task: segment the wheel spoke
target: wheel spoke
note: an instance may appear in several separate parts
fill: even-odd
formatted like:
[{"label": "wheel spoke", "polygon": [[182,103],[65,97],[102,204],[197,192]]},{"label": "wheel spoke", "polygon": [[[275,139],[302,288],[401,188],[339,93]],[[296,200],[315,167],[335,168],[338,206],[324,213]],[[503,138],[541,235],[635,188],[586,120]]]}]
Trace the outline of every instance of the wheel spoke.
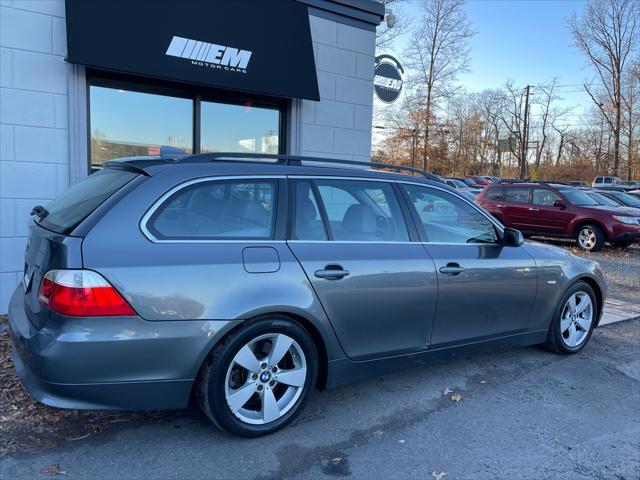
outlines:
[{"label": "wheel spoke", "polygon": [[273,342],[273,346],[270,354],[268,362],[270,366],[276,366],[282,359],[291,346],[293,342],[291,338],[287,336],[282,334],[278,334]]},{"label": "wheel spoke", "polygon": [[304,386],[306,379],[306,375],[307,371],[306,368],[296,368],[298,369],[284,370],[280,370],[274,377],[278,382],[291,386],[300,387]]},{"label": "wheel spoke", "polygon": [[238,389],[233,391],[233,393],[227,396],[227,402],[230,408],[233,412],[237,412],[241,408],[242,408],[256,391],[257,387],[256,383],[252,381]]},{"label": "wheel spoke", "polygon": [[591,326],[591,319],[589,318],[583,318],[578,316],[576,320],[581,329],[585,331],[586,332],[588,332]]},{"label": "wheel spoke", "polygon": [[560,323],[561,329],[561,333],[563,333],[568,330],[571,324],[571,322],[570,318],[563,318],[565,319],[561,319]]},{"label": "wheel spoke", "polygon": [[579,314],[583,312],[589,307],[591,306],[591,302],[590,298],[586,295],[582,296],[580,296],[580,302],[577,306],[576,309],[576,313]]},{"label": "wheel spoke", "polygon": [[568,302],[568,305],[571,313],[574,314],[576,313],[576,299],[575,295],[573,295],[569,298]]},{"label": "wheel spoke", "polygon": [[234,362],[238,364],[251,372],[258,372],[260,369],[260,364],[258,360],[252,350],[246,345],[235,355]]},{"label": "wheel spoke", "polygon": [[277,402],[273,393],[272,389],[268,388],[263,391],[263,421],[266,423],[274,421],[280,417],[280,411]]},{"label": "wheel spoke", "polygon": [[573,324],[568,328],[569,336],[567,339],[567,344],[572,347],[576,346],[577,340],[577,330],[574,324]]}]

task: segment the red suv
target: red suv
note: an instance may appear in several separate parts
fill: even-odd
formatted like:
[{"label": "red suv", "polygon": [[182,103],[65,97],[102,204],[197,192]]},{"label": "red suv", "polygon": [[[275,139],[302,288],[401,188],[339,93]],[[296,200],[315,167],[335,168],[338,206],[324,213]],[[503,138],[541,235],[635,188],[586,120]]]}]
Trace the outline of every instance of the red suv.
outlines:
[{"label": "red suv", "polygon": [[594,251],[600,250],[606,241],[616,247],[625,247],[635,242],[640,242],[640,216],[624,214],[612,207],[600,206],[591,198],[576,188],[559,184],[521,183],[505,184],[489,184],[478,196],[475,201],[506,226],[521,230],[524,234],[549,236],[565,238],[575,238],[579,247],[585,250]]},{"label": "red suv", "polygon": [[479,185],[485,186],[490,184],[494,182],[493,181],[492,179],[486,176],[466,175],[465,178],[469,178],[473,180]]}]

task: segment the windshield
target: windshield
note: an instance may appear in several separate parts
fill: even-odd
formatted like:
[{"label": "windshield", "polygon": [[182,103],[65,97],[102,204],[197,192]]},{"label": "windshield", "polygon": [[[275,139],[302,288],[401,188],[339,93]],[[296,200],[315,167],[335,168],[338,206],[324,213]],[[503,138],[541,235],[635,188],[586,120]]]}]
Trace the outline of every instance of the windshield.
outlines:
[{"label": "windshield", "polygon": [[621,201],[626,205],[634,207],[640,207],[640,199],[626,193],[620,192],[616,192],[613,196]]},{"label": "windshield", "polygon": [[117,169],[105,168],[93,174],[72,186],[55,199],[46,205],[46,214],[37,222],[44,227],[57,233],[68,234],[84,219],[114,193],[138,175],[137,173]]},{"label": "windshield", "polygon": [[467,188],[467,185],[463,182],[459,180],[455,179],[451,179],[449,180],[455,187],[456,188]]},{"label": "windshield", "polygon": [[578,206],[597,206],[599,205],[595,200],[591,198],[586,194],[581,191],[571,188],[566,188],[557,190],[572,204]]},{"label": "windshield", "polygon": [[620,204],[614,200],[599,193],[591,192],[593,193],[587,193],[587,195],[597,202],[599,205],[608,206],[620,206]]}]

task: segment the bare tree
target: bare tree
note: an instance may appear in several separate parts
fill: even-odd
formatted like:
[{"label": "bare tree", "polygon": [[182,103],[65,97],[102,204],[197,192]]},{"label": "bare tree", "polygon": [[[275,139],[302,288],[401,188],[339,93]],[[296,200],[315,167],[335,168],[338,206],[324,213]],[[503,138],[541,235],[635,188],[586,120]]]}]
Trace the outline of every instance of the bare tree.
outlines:
[{"label": "bare tree", "polygon": [[626,138],[627,158],[627,179],[631,181],[636,161],[640,153],[638,146],[638,130],[640,127],[640,58],[635,58],[623,80],[622,93],[623,116],[624,122],[623,131]]},{"label": "bare tree", "polygon": [[[509,134],[509,146],[510,152],[516,159],[519,167],[520,177],[523,178],[527,176],[527,149],[518,148],[525,141],[523,105],[524,103],[522,91],[515,86],[514,82],[510,79],[504,84],[503,99],[503,108],[500,109],[499,114],[503,125]],[[515,142],[510,141],[515,139]]]},{"label": "bare tree", "polygon": [[423,121],[423,168],[428,169],[429,134],[433,116],[433,108],[436,101],[449,93],[452,85],[459,74],[469,69],[469,40],[474,33],[464,11],[464,0],[422,0],[421,5],[423,17],[419,26],[410,37],[405,55],[406,63],[410,70],[409,84],[420,89],[418,101],[424,110]]},{"label": "bare tree", "polygon": [[621,85],[626,66],[631,54],[638,46],[638,30],[640,23],[640,3],[636,0],[589,0],[583,17],[579,18],[574,15],[570,20],[570,24],[576,45],[584,54],[597,73],[599,87],[593,88],[585,83],[584,88],[600,110],[611,130],[613,138],[613,151],[614,174],[619,174],[622,112],[622,100]]}]

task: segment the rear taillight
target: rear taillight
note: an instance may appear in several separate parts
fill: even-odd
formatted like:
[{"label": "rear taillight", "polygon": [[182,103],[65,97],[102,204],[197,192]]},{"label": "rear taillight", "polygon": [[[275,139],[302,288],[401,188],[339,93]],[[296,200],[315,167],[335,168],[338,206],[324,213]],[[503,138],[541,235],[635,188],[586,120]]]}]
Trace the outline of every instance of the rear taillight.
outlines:
[{"label": "rear taillight", "polygon": [[62,314],[72,316],[120,316],[135,315],[134,311],[116,289],[109,284],[102,276],[95,272],[86,270],[50,270],[43,278],[39,292],[39,301],[52,310]]}]

